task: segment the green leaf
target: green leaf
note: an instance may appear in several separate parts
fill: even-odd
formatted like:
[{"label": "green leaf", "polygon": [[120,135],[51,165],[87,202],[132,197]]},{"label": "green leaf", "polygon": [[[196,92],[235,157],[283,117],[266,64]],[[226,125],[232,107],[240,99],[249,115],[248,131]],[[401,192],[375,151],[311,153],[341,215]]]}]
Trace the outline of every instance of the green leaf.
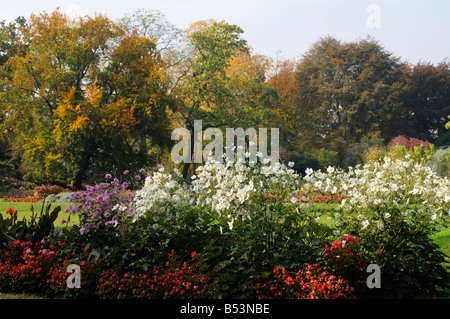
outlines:
[{"label": "green leaf", "polygon": [[100,253],[96,250],[95,250],[91,252],[88,257],[87,261],[88,263],[92,263],[96,262],[99,258],[100,257]]},{"label": "green leaf", "polygon": [[50,218],[50,222],[52,223],[57,219],[58,215],[61,210],[61,206],[57,206],[51,213]]},{"label": "green leaf", "polygon": [[6,233],[2,231],[3,234],[6,239],[8,240],[9,244],[12,244],[16,239],[12,237]]}]

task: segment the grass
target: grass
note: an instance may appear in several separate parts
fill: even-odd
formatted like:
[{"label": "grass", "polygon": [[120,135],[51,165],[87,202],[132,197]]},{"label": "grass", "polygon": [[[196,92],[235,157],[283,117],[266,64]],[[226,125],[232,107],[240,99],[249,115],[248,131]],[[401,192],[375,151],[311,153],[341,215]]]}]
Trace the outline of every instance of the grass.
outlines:
[{"label": "grass", "polygon": [[45,299],[44,297],[36,295],[27,294],[9,293],[0,293],[0,299]]},{"label": "grass", "polygon": [[447,260],[450,264],[450,227],[443,229],[437,233],[432,235],[431,237],[435,243],[439,245],[441,249],[447,256]]},{"label": "grass", "polygon": [[[0,200],[0,213],[2,214],[3,218],[7,218],[6,212],[8,208],[12,208],[16,210],[18,215],[18,220],[22,220],[25,218],[30,221],[32,214],[32,208],[34,208],[34,212],[39,216],[42,208],[42,202],[11,202]],[[51,204],[50,212],[57,206],[61,206],[61,211],[58,216],[58,217],[54,223],[55,227],[61,226],[61,222],[63,218],[67,219],[68,214],[64,213],[64,209],[68,206],[68,202],[55,202]],[[75,222],[75,224],[78,220],[77,216],[71,216],[71,221],[69,225]]]}]

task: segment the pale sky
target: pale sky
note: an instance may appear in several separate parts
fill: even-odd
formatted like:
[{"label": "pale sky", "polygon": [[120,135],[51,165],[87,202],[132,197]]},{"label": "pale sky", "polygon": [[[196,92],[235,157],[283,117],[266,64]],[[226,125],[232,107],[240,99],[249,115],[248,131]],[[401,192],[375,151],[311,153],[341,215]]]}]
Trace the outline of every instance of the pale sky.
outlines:
[{"label": "pale sky", "polygon": [[436,64],[450,57],[450,1],[446,0],[274,0],[159,0],[31,0],[22,1],[1,0],[0,9],[0,20],[14,20],[18,15],[27,18],[32,14],[38,14],[44,11],[50,13],[59,7],[61,11],[73,15],[92,15],[96,13],[102,13],[113,19],[117,19],[137,9],[158,10],[166,14],[169,21],[181,28],[186,28],[192,23],[199,20],[212,19],[238,25],[244,30],[243,36],[253,48],[254,52],[276,58],[292,58],[299,57],[309,49],[311,44],[328,35],[343,41],[353,41],[371,36],[395,56],[414,64],[420,61]]}]

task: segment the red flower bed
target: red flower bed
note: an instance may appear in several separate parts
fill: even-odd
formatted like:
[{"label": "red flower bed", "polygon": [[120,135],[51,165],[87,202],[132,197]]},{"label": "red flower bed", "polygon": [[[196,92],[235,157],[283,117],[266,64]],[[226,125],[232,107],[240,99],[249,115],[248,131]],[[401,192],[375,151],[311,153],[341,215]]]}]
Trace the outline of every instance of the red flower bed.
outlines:
[{"label": "red flower bed", "polygon": [[[112,269],[105,271],[102,258],[97,259],[93,262],[87,262],[88,258],[95,251],[86,247],[84,255],[80,256],[72,252],[62,256],[62,248],[66,245],[62,243],[50,245],[48,249],[43,248],[43,243],[20,242],[16,240],[8,250],[0,249],[0,291],[7,292],[20,292],[44,294],[54,297],[64,297],[69,298],[84,297],[117,298],[121,299],[130,298],[202,298],[211,297],[214,292],[214,284],[200,269],[199,258],[194,251],[192,257],[196,260],[191,264],[174,260],[173,251],[164,265],[155,265],[148,271],[136,274],[129,273],[119,274],[116,270]],[[80,266],[81,276],[81,289],[71,289],[67,287],[67,280],[70,275],[67,271],[69,264],[76,264]]]},{"label": "red flower bed", "polygon": [[[322,203],[340,203],[344,198],[344,196],[339,194],[322,194],[318,193],[312,194],[301,193],[297,194],[294,194],[293,197],[286,199],[293,202],[294,198],[296,202]],[[281,195],[264,194],[264,198],[284,200],[282,195]]]},{"label": "red flower bed", "polygon": [[295,275],[291,275],[284,269],[274,269],[273,274],[273,278],[265,282],[261,283],[251,282],[250,286],[245,286],[244,289],[250,291],[255,291],[256,298],[261,299],[355,299],[354,288],[350,287],[347,281],[330,274],[322,269],[318,263],[308,265],[306,269],[298,271]]},{"label": "red flower bed", "polygon": [[3,200],[5,201],[12,202],[37,202],[41,200],[41,198],[36,196],[18,197],[7,196],[3,196]]},{"label": "red flower bed", "polygon": [[[44,240],[38,243],[16,241],[7,249],[0,249],[0,292],[17,292],[36,293],[54,297],[74,298],[79,297],[95,297],[107,299],[174,298],[214,298],[219,290],[218,283],[205,274],[203,260],[195,251],[191,254],[192,262],[182,262],[175,259],[173,251],[169,254],[165,264],[151,266],[145,271],[134,273],[130,272],[120,273],[115,269],[107,269],[103,260],[95,250],[87,248],[82,253],[68,252],[65,242],[48,243]],[[331,246],[326,246],[322,265],[316,263],[294,272],[283,269],[274,269],[272,275],[260,282],[252,281],[243,287],[243,297],[270,299],[274,298],[293,299],[354,299],[366,275],[366,267],[371,261],[362,250],[356,237],[346,234],[342,239],[334,241]],[[69,264],[79,265],[81,272],[81,288],[67,288],[67,280],[70,275],[67,271]],[[375,252],[376,262],[381,263],[381,252]],[[90,260],[96,253],[98,258]]]},{"label": "red flower bed", "polygon": [[346,278],[357,291],[366,289],[366,281],[367,275],[366,271],[369,264],[373,262],[379,265],[383,264],[382,252],[377,250],[372,256],[368,256],[361,248],[360,244],[356,236],[354,236],[347,234],[342,239],[334,241],[330,247],[326,245],[325,249],[324,260],[325,266],[336,275]]},{"label": "red flower bed", "polygon": [[135,274],[127,273],[120,275],[114,270],[109,270],[103,273],[100,278],[96,293],[101,298],[133,299],[148,298],[204,298],[211,297],[214,290],[214,283],[204,274],[200,270],[197,263],[189,265],[185,262],[180,262],[173,259],[173,254],[169,254],[169,259],[164,266],[153,265],[153,268],[143,273]]},{"label": "red flower bed", "polygon": [[18,292],[42,292],[46,288],[45,286],[47,275],[54,266],[57,256],[57,249],[51,244],[48,250],[40,244],[34,244],[30,241],[26,242],[15,241],[11,246],[10,250],[0,250],[0,290]]}]

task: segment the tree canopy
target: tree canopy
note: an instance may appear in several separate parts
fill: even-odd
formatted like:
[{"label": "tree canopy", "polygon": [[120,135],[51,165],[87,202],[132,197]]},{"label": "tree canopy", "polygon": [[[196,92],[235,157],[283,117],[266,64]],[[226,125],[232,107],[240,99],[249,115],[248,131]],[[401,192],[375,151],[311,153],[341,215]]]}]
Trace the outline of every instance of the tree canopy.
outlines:
[{"label": "tree canopy", "polygon": [[[202,120],[202,129],[215,128],[224,131],[226,127],[275,127],[280,129],[280,143],[287,157],[296,159],[304,165],[348,164],[350,158],[357,159],[364,148],[388,142],[399,135],[443,143],[449,139],[446,127],[450,113],[450,64],[445,60],[435,66],[429,63],[409,64],[394,56],[373,38],[344,42],[329,36],[319,39],[302,56],[281,60],[255,53],[245,38],[242,28],[224,21],[204,20],[194,22],[185,30],[176,27],[161,12],[141,9],[126,15],[116,22],[101,14],[71,19],[58,10],[0,23],[0,161],[12,161],[27,181],[69,184],[79,189],[89,174],[103,174],[113,168],[120,170],[152,166],[161,161],[172,145],[171,132],[175,127],[184,127],[193,135],[195,120]],[[184,176],[194,168],[188,163],[184,167]]]}]

